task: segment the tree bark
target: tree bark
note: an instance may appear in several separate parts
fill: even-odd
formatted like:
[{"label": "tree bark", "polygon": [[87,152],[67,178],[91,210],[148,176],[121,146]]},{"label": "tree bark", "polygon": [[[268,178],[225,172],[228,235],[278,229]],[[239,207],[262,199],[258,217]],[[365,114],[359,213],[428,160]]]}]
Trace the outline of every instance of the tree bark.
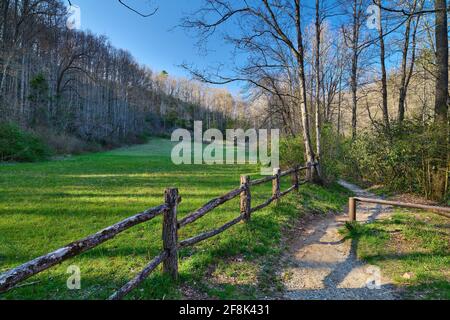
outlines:
[{"label": "tree bark", "polygon": [[241,186],[243,186],[245,190],[241,193],[240,198],[240,210],[246,222],[250,221],[251,217],[251,199],[250,180],[250,176],[241,176]]},{"label": "tree bark", "polygon": [[[295,12],[297,39],[297,52],[296,57],[298,66],[298,70],[300,85],[300,104],[302,123],[303,140],[305,148],[306,162],[312,164],[316,162],[316,157],[311,143],[309,114],[306,103],[307,101],[307,94],[304,63],[304,55],[303,36],[301,26],[301,17],[300,0],[295,0]],[[307,178],[309,181],[316,182],[320,182],[320,177],[317,170],[314,168],[311,173]]]},{"label": "tree bark", "polygon": [[320,60],[320,56],[321,52],[320,48],[321,44],[321,31],[320,4],[320,0],[316,0],[316,18],[315,22],[316,34],[315,62],[316,76],[316,105],[315,116],[316,138],[316,160],[320,161],[322,153],[321,146],[321,119],[320,100],[321,80],[321,76],[320,67],[321,69]]},{"label": "tree bark", "polygon": [[353,9],[352,42],[352,57],[351,80],[352,104],[352,139],[355,140],[357,136],[357,114],[358,100],[357,96],[358,88],[358,74],[359,44],[360,22],[358,4],[357,0],[355,0],[353,4],[354,5]]},{"label": "tree bark", "polygon": [[448,165],[449,155],[448,151],[449,139],[448,110],[449,97],[448,74],[449,69],[448,54],[448,36],[447,5],[446,0],[435,0],[436,20],[435,34],[436,40],[436,61],[437,69],[435,101],[435,127],[436,133],[434,139],[438,139],[438,145],[433,156],[433,165],[431,174],[432,198],[438,200],[444,199],[448,186]]},{"label": "tree bark", "polygon": [[[413,17],[409,18],[406,23],[404,35],[404,43],[402,51],[402,57],[401,76],[399,92],[398,115],[398,119],[399,123],[403,122],[405,118],[405,108],[407,93],[411,77],[414,69],[416,53],[416,38],[417,32],[420,16],[416,17],[416,22],[412,32],[411,57],[409,68],[408,67],[408,55],[410,48],[411,29],[411,25],[413,21]],[[412,11],[416,11],[418,0],[414,0],[412,7]],[[423,1],[421,6],[422,8]]]},{"label": "tree bark", "polygon": [[168,253],[168,257],[164,260],[163,265],[163,269],[164,273],[170,275],[171,279],[178,280],[178,236],[177,217],[178,195],[178,189],[167,189],[165,193],[165,200],[166,204],[169,209],[164,212],[163,233],[163,242],[164,250]]},{"label": "tree bark", "polygon": [[380,61],[382,77],[381,79],[382,103],[382,109],[385,131],[389,136],[390,132],[390,125],[388,105],[388,92],[387,81],[386,60],[385,62],[386,55],[385,50],[385,46],[382,17],[382,0],[378,0],[379,12],[379,26],[378,26],[380,42]]},{"label": "tree bark", "polygon": [[339,137],[341,134],[341,120],[342,114],[341,116],[342,102],[342,69],[341,72],[339,76],[339,87],[338,106],[338,110],[337,127],[337,131]]},{"label": "tree bark", "polygon": [[447,10],[446,12],[447,4],[447,0],[435,0],[436,20],[435,34],[436,40],[436,62],[437,68],[436,91],[435,109],[436,123],[448,125],[448,110],[449,96],[448,89],[449,91],[448,78],[449,64],[448,57],[448,33]]}]

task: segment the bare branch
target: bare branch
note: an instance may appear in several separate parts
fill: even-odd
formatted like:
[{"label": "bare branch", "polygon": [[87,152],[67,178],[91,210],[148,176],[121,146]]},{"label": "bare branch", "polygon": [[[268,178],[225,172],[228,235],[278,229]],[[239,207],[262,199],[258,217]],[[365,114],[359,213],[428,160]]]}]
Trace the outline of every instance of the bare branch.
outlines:
[{"label": "bare branch", "polygon": [[131,7],[125,3],[124,4],[123,0],[118,0],[120,4],[121,4],[130,10],[141,16],[145,18],[150,17],[156,14],[159,9],[158,7],[156,8],[151,12],[147,14],[144,14],[137,10]]}]

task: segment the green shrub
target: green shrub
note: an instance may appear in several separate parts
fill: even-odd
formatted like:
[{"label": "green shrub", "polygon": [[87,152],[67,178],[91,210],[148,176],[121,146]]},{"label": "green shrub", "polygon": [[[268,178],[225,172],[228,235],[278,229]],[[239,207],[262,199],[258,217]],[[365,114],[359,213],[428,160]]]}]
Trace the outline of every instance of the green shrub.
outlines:
[{"label": "green shrub", "polygon": [[90,148],[88,143],[73,135],[66,133],[62,132],[58,132],[48,127],[39,126],[34,128],[33,129],[33,133],[43,141],[53,150],[55,154],[62,155],[75,154],[81,154]]},{"label": "green shrub", "polygon": [[[327,124],[322,127],[321,134],[321,156],[320,160],[322,173],[322,178],[326,184],[331,184],[341,177],[344,177],[349,180],[355,182],[361,182],[361,175],[353,153],[353,142],[338,133],[332,125]],[[284,167],[292,167],[293,165],[306,162],[304,155],[304,146],[301,136],[295,138],[289,137],[283,137],[280,141],[280,158],[281,162]],[[316,139],[314,134],[312,137],[314,151],[316,151]]]},{"label": "green shrub", "polygon": [[352,143],[347,142],[344,146],[346,157],[342,159],[345,168],[342,173],[344,176],[349,175],[358,176],[362,180],[371,184],[377,184],[384,185],[389,191],[417,193],[428,197],[432,196],[433,189],[432,182],[432,173],[441,161],[445,162],[448,153],[447,142],[441,138],[443,135],[440,129],[431,124],[425,124],[420,121],[404,121],[401,125],[393,123],[389,138],[384,133],[373,130],[361,132],[356,140]]},{"label": "green shrub", "polygon": [[280,159],[282,167],[292,167],[296,165],[305,163],[304,152],[304,147],[302,139],[299,137],[284,137],[280,139]]},{"label": "green shrub", "polygon": [[32,134],[23,130],[17,125],[9,123],[0,124],[0,161],[7,161],[30,162],[43,160],[49,157],[51,154],[49,147],[39,138]]},{"label": "green shrub", "polygon": [[334,130],[332,126],[327,125],[322,128],[321,137],[321,141],[322,153],[320,161],[321,165],[322,173],[322,177],[327,184],[331,183],[337,180],[342,174],[345,170],[346,166],[345,167],[346,147],[347,141]]},{"label": "green shrub", "polygon": [[[344,156],[344,145],[345,141],[333,130],[331,126],[325,126],[322,130],[321,143],[322,141],[322,156],[320,160],[322,173],[322,178],[325,183],[329,184],[334,182],[346,168],[343,160]],[[304,164],[306,161],[304,155],[304,146],[301,136],[297,137],[285,137],[280,140],[280,159],[283,167],[291,167],[298,164]]]}]

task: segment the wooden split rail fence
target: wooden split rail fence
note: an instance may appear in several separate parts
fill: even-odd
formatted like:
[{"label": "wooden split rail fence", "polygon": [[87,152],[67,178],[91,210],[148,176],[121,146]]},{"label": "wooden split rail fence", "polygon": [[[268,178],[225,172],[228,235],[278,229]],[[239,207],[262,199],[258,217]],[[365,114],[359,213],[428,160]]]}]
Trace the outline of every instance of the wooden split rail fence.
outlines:
[{"label": "wooden split rail fence", "polygon": [[376,204],[390,206],[395,206],[407,208],[411,208],[423,210],[431,212],[445,217],[450,218],[450,207],[442,207],[426,205],[407,203],[369,198],[353,197],[349,199],[349,220],[352,222],[357,221],[357,203],[360,202]]},{"label": "wooden split rail fence", "polygon": [[[164,216],[162,229],[163,251],[156,257],[138,274],[129,282],[111,296],[109,300],[120,300],[137,287],[162,263],[164,273],[168,274],[175,280],[178,276],[178,249],[194,245],[221,233],[242,221],[249,221],[253,213],[266,207],[294,190],[298,190],[300,185],[308,181],[300,181],[299,174],[302,170],[309,171],[319,164],[309,164],[304,167],[297,166],[284,172],[279,169],[274,170],[274,175],[255,180],[251,180],[249,176],[242,176],[240,187],[222,196],[212,200],[196,211],[181,220],[177,220],[177,208],[181,201],[178,190],[174,188],[166,189],[165,194],[165,204],[152,208],[122,221],[82,240],[77,241],[48,254],[35,259],[8,271],[0,275],[0,293],[6,292],[14,288],[17,284],[66,260],[94,248],[136,225],[146,222],[160,215]],[[240,216],[218,228],[178,242],[178,230],[183,227],[196,221],[223,204],[239,196],[240,196]],[[272,197],[260,205],[252,207],[251,187],[267,183],[272,181],[273,186],[272,191]],[[280,184],[281,177],[292,175],[292,185],[287,191],[281,191]]]}]

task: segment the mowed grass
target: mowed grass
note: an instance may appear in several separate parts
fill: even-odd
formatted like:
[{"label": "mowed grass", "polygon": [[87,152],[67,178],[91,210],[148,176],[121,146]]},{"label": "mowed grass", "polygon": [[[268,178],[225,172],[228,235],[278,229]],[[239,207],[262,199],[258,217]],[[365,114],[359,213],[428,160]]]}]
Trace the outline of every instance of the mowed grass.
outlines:
[{"label": "mowed grass", "polygon": [[[240,174],[249,174],[254,177],[259,177],[259,167],[249,165],[173,165],[170,158],[173,142],[153,138],[148,144],[101,153],[73,157],[65,160],[30,164],[0,165],[0,273],[100,230],[148,208],[162,204],[164,190],[168,187],[178,187],[183,200],[179,208],[179,218],[184,216],[200,207],[211,199],[238,187]],[[225,299],[258,298],[281,289],[275,270],[277,259],[284,249],[281,241],[284,230],[288,229],[299,216],[311,211],[316,212],[339,211],[345,203],[348,194],[336,185],[328,189],[310,185],[301,187],[301,194],[293,194],[285,198],[278,204],[254,214],[250,223],[237,225],[218,236],[194,247],[180,250],[180,278],[177,284],[162,275],[159,268],[136,290],[126,299],[170,299],[207,297]],[[132,228],[99,247],[67,261],[25,281],[21,287],[0,295],[0,299],[105,299],[127,282],[161,251],[162,217]],[[222,225],[239,215],[239,199],[235,199],[195,223],[180,230],[179,236],[181,240]],[[81,270],[81,290],[68,290],[66,283],[69,275],[66,268],[76,264]],[[271,184],[252,189],[254,205],[260,203],[271,196]],[[290,187],[290,177],[283,178],[283,189]]]},{"label": "mowed grass", "polygon": [[352,225],[347,234],[357,242],[357,251],[358,257],[372,264],[380,266],[383,274],[389,277],[401,288],[405,298],[410,299],[450,299],[450,224],[448,218],[438,216],[431,213],[408,211],[397,209],[390,219],[377,221],[363,225]]}]

